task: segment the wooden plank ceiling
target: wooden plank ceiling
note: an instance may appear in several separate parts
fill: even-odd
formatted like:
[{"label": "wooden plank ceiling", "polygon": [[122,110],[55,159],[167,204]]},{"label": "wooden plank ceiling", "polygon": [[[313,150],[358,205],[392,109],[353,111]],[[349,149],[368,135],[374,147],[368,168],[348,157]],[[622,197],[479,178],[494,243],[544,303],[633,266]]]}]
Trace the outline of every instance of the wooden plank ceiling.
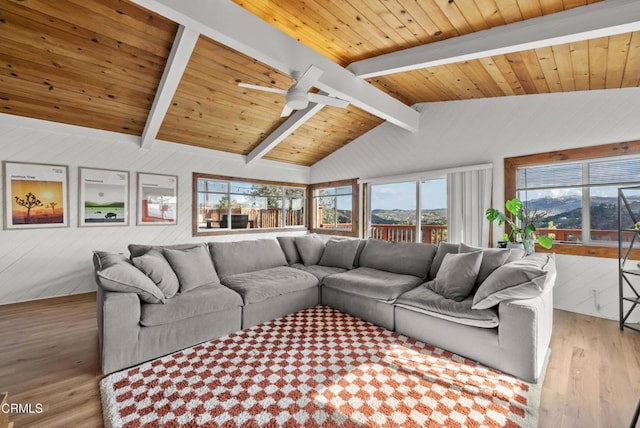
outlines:
[{"label": "wooden plank ceiling", "polygon": [[177,28],[176,24],[127,2],[112,0],[69,0],[59,1],[39,0],[17,1],[2,0],[0,7],[0,112],[136,135],[141,135],[173,42]]},{"label": "wooden plank ceiling", "polygon": [[[141,135],[178,27],[175,23],[125,0],[3,0],[0,6],[0,107],[7,113],[137,135]],[[243,8],[342,66],[364,59],[594,3],[589,0],[346,0],[335,2],[322,0],[233,0]],[[408,105],[424,102],[640,86],[640,33],[630,33],[371,78],[368,82]],[[237,87],[238,81],[287,89],[293,82],[289,76],[201,35],[157,137],[169,141],[246,155],[285,120],[279,117],[285,97]],[[310,166],[381,123],[381,119],[350,105],[346,110],[327,106],[267,154],[264,158]]]}]

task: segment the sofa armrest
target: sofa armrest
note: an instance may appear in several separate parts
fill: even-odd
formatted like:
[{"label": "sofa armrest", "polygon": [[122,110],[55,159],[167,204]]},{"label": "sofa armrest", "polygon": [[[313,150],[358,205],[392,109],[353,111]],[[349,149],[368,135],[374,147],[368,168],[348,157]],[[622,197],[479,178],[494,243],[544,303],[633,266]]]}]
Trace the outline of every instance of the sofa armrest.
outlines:
[{"label": "sofa armrest", "polygon": [[536,380],[540,373],[544,364],[551,337],[553,321],[553,287],[547,287],[542,294],[534,298],[501,302],[498,307],[500,323],[498,329],[499,335],[498,339],[501,347],[516,351],[522,359],[536,375]]},{"label": "sofa armrest", "polygon": [[138,341],[140,326],[141,303],[137,294],[106,291],[98,286],[97,305],[98,326],[100,345],[100,355],[102,371],[105,375],[126,366],[129,361],[138,361],[139,347]]}]

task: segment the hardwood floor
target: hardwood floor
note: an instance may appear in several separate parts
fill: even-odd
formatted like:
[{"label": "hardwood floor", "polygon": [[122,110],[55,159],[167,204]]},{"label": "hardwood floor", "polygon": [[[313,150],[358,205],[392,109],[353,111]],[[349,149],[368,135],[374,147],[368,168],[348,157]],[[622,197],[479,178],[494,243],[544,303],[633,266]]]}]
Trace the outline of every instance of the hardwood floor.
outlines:
[{"label": "hardwood floor", "polygon": [[[11,414],[10,419],[18,427],[102,427],[101,405],[98,385],[101,375],[98,360],[98,345],[94,294],[80,295],[39,301],[0,306],[0,392],[9,391],[9,402],[22,403],[42,403],[44,410],[41,414]],[[628,427],[640,394],[640,334],[628,331],[619,332],[617,322],[556,310],[552,343],[552,352],[543,387],[539,427]]]}]

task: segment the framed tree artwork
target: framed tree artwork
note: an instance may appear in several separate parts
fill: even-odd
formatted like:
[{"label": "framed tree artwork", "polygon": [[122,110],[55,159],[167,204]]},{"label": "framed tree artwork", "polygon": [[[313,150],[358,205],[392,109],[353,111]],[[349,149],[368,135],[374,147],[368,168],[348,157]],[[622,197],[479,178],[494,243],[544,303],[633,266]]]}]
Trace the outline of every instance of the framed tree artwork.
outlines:
[{"label": "framed tree artwork", "polygon": [[79,221],[79,227],[108,226],[125,226],[129,224],[129,172],[80,167],[78,175],[79,179]]},{"label": "framed tree artwork", "polygon": [[177,224],[177,201],[178,177],[173,175],[165,175],[139,172],[137,175],[138,196],[137,225],[173,225]]},{"label": "framed tree artwork", "polygon": [[4,199],[4,229],[52,228],[69,226],[68,166],[44,164],[3,161]]}]

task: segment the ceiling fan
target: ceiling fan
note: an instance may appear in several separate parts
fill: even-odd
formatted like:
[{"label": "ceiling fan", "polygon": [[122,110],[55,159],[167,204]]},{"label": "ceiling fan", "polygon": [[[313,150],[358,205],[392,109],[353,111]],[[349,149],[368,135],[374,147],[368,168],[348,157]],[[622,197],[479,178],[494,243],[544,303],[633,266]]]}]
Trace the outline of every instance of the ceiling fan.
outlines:
[{"label": "ceiling fan", "polygon": [[289,116],[293,110],[298,110],[306,108],[310,102],[344,108],[348,106],[350,102],[334,97],[313,93],[309,93],[308,90],[313,87],[319,77],[323,74],[323,70],[313,65],[311,65],[304,73],[300,74],[297,72],[292,73],[292,77],[296,82],[288,90],[244,83],[237,83],[240,87],[285,95],[286,102],[280,116],[285,117]]}]

